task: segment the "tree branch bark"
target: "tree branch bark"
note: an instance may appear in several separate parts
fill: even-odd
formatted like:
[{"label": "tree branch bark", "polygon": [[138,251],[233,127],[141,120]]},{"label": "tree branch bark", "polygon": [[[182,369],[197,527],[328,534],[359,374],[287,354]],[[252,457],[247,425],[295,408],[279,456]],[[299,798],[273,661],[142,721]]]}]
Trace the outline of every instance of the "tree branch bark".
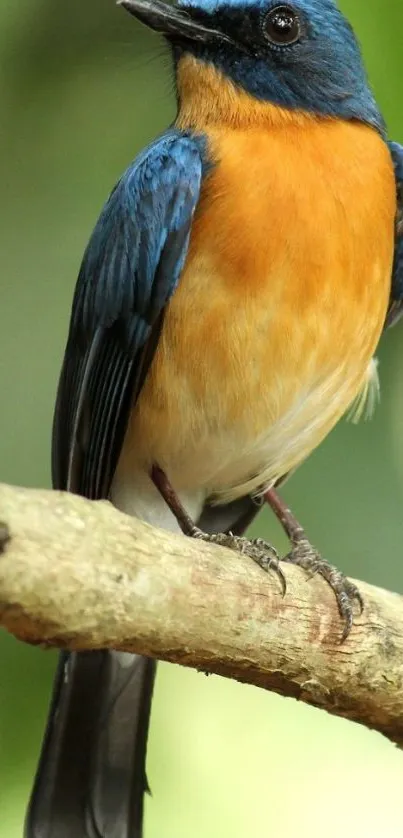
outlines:
[{"label": "tree branch bark", "polygon": [[286,564],[287,592],[283,599],[275,574],[265,574],[249,559],[222,548],[160,531],[120,513],[107,502],[92,502],[66,493],[23,489],[0,485],[0,588],[0,624],[18,638],[29,643],[78,650],[109,648],[136,652],[247,682],[303,701],[377,730],[403,747],[403,597],[358,582],[365,601],[365,612],[357,619],[347,641],[340,646],[341,625],[333,595],[321,578],[308,579],[300,570]]}]

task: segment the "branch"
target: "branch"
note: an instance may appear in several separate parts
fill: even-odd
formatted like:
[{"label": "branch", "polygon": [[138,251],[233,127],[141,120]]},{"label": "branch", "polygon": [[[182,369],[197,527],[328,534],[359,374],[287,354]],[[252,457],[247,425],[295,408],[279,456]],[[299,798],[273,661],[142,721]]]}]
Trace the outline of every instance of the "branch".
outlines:
[{"label": "branch", "polygon": [[303,701],[378,730],[402,747],[403,743],[403,598],[360,582],[359,586],[366,602],[363,616],[357,619],[348,640],[340,646],[341,625],[331,590],[318,577],[308,581],[302,571],[286,564],[287,592],[283,599],[275,574],[265,574],[249,560],[223,548],[160,531],[120,513],[107,502],[93,502],[64,493],[16,488],[0,485],[0,540],[4,546],[0,561],[0,624],[17,637],[29,643],[79,650],[111,648],[144,654],[247,682]]}]

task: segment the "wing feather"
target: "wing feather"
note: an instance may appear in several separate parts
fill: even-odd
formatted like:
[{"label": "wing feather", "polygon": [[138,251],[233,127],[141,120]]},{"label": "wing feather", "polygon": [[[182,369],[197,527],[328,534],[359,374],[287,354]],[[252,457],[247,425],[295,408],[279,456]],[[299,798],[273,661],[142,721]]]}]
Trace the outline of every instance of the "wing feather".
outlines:
[{"label": "wing feather", "polygon": [[203,173],[203,151],[200,141],[172,129],[141,154],[128,169],[114,189],[100,216],[84,256],[75,292],[69,334],[60,381],[54,419],[52,453],[53,484],[56,488],[67,489],[93,499],[107,497],[118,459],[130,411],[141,389],[157,345],[166,303],[175,290],[186,258],[193,215],[198,201]]},{"label": "wing feather", "polygon": [[389,146],[394,166],[396,182],[397,196],[397,210],[395,236],[395,246],[390,303],[386,320],[385,327],[393,325],[399,320],[403,313],[403,146],[390,141]]}]

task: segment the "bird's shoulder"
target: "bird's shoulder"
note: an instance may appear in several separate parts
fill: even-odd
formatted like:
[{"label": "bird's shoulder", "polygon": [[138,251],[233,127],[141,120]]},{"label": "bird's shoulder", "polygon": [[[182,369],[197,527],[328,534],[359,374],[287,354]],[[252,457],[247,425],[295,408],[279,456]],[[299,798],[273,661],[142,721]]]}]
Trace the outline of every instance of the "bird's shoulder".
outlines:
[{"label": "bird's shoulder", "polygon": [[[166,282],[159,282],[158,268],[162,253],[166,252],[170,237],[181,240],[181,231],[187,229],[199,198],[201,182],[207,165],[204,140],[202,136],[174,129],[170,129],[145,148],[129,165],[112,190],[103,208],[87,246],[80,269],[73,305],[71,327],[77,337],[83,334],[86,341],[99,328],[108,327],[124,315],[131,316],[134,311],[139,319],[146,317],[145,328],[153,319],[155,311],[160,310],[163,301],[154,298],[152,288],[160,288],[165,296],[167,291]],[[176,284],[180,267],[180,258],[165,281]]]}]

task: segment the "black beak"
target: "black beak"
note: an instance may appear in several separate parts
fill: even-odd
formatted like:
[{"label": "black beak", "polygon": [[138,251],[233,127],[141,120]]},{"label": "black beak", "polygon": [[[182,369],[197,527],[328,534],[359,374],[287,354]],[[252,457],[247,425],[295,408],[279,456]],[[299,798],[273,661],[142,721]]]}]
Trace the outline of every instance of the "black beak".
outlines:
[{"label": "black beak", "polygon": [[188,41],[210,43],[217,41],[231,41],[225,34],[213,28],[209,28],[196,21],[188,11],[157,0],[117,0],[119,4],[140,21],[154,30],[161,33],[173,41]]}]

